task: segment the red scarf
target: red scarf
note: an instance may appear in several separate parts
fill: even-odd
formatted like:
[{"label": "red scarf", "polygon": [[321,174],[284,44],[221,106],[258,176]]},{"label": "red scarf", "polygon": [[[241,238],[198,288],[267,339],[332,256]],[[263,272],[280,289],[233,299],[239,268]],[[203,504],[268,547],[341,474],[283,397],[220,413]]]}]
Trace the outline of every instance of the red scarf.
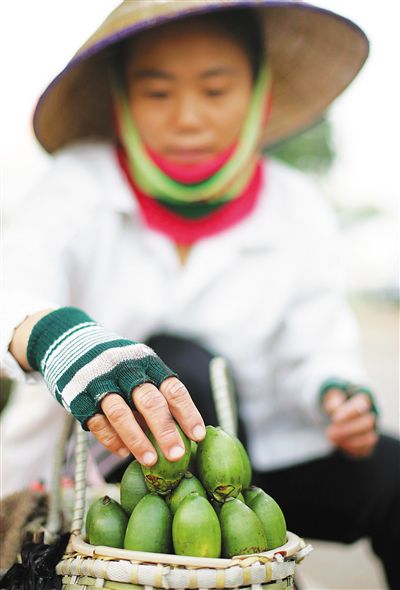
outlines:
[{"label": "red scarf", "polygon": [[[192,245],[199,240],[219,233],[235,225],[251,213],[257,202],[263,183],[263,168],[261,160],[257,165],[251,178],[241,195],[232,200],[225,203],[218,209],[196,219],[184,217],[170,210],[161,202],[147,195],[138,188],[130,172],[125,153],[122,147],[117,146],[117,156],[119,165],[139,205],[142,216],[147,226],[166,235],[178,245],[187,246]],[[185,175],[187,181],[190,175],[193,183],[193,176],[186,167],[186,171],[174,165],[175,174]],[[197,182],[197,176],[202,176],[203,172],[201,165],[195,173]],[[228,156],[224,154],[218,157],[218,161],[224,161]],[[211,166],[215,167],[212,162]]]}]

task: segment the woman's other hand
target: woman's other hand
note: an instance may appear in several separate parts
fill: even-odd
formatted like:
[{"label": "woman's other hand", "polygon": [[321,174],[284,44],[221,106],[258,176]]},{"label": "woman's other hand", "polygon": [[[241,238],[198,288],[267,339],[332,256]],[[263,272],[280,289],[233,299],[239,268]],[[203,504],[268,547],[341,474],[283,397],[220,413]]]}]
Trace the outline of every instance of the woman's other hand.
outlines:
[{"label": "woman's other hand", "polygon": [[348,398],[342,390],[332,388],[325,393],[323,400],[323,407],[325,411],[330,417],[331,421],[326,431],[327,438],[336,446],[351,456],[362,457],[369,455],[373,450],[378,439],[376,431],[376,415],[372,411],[372,406],[370,397],[364,393],[360,393]]}]

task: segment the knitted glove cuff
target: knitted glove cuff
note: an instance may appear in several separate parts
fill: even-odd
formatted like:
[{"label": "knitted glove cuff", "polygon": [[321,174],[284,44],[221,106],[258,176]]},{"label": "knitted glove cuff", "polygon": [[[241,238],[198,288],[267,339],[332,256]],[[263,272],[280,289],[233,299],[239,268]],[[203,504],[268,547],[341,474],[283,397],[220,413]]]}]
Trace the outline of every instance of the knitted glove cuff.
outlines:
[{"label": "knitted glove cuff", "polygon": [[29,364],[33,369],[43,373],[44,367],[49,354],[66,338],[73,335],[73,333],[89,326],[97,326],[96,322],[80,309],[72,307],[63,307],[49,313],[36,323],[32,331],[28,342],[27,353],[27,357]]},{"label": "knitted glove cuff", "polygon": [[330,378],[323,382],[321,386],[319,391],[319,395],[320,403],[322,404],[324,398],[329,389],[338,389],[344,393],[348,399],[358,394],[362,393],[366,394],[369,398],[371,402],[371,411],[377,416],[379,415],[379,411],[376,402],[375,397],[371,389],[361,385],[355,384],[351,382],[341,379],[335,378]]},{"label": "knitted glove cuff", "polygon": [[96,413],[101,413],[101,401],[108,393],[116,393],[122,396],[133,409],[131,391],[139,384],[151,382],[158,388],[167,377],[176,376],[155,353],[152,349],[144,344],[121,338],[117,335],[107,331],[78,308],[62,308],[48,314],[35,325],[29,340],[27,354],[30,365],[41,372],[48,387],[56,399],[77,418],[85,429],[88,419]]}]

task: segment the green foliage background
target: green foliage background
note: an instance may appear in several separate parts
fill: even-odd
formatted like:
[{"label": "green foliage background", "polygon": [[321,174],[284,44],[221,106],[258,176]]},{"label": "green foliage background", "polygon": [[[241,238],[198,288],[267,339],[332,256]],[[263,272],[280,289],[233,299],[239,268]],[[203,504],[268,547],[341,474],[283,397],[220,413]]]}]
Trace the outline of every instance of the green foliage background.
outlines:
[{"label": "green foliage background", "polygon": [[266,155],[280,160],[296,168],[306,172],[322,173],[327,171],[331,165],[335,157],[335,153],[332,144],[332,130],[331,125],[327,119],[323,119],[309,129],[305,131],[293,138],[271,149],[265,151]]}]

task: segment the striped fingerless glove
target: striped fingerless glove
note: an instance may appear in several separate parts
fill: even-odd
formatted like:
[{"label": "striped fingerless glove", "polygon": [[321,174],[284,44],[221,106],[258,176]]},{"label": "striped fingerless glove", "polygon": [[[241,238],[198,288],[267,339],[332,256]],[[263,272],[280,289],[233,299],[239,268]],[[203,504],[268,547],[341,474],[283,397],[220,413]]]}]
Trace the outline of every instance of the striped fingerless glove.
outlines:
[{"label": "striped fingerless glove", "polygon": [[366,394],[369,398],[371,403],[371,412],[378,416],[379,413],[376,401],[371,389],[362,385],[355,384],[351,382],[340,379],[332,378],[328,379],[321,385],[319,393],[320,402],[322,403],[325,395],[330,389],[338,389],[344,393],[348,399],[358,394],[362,393]]},{"label": "striped fingerless glove", "polygon": [[113,333],[106,330],[81,310],[71,307],[64,307],[50,313],[36,323],[28,341],[27,356],[30,366],[41,373],[51,393],[81,424],[83,428],[87,430],[86,422],[96,413],[102,413],[100,402],[109,393],[118,393],[133,408],[131,393],[134,387],[145,382],[151,382],[158,388],[167,377],[176,376],[155,353],[152,349],[144,344],[124,339]]}]

